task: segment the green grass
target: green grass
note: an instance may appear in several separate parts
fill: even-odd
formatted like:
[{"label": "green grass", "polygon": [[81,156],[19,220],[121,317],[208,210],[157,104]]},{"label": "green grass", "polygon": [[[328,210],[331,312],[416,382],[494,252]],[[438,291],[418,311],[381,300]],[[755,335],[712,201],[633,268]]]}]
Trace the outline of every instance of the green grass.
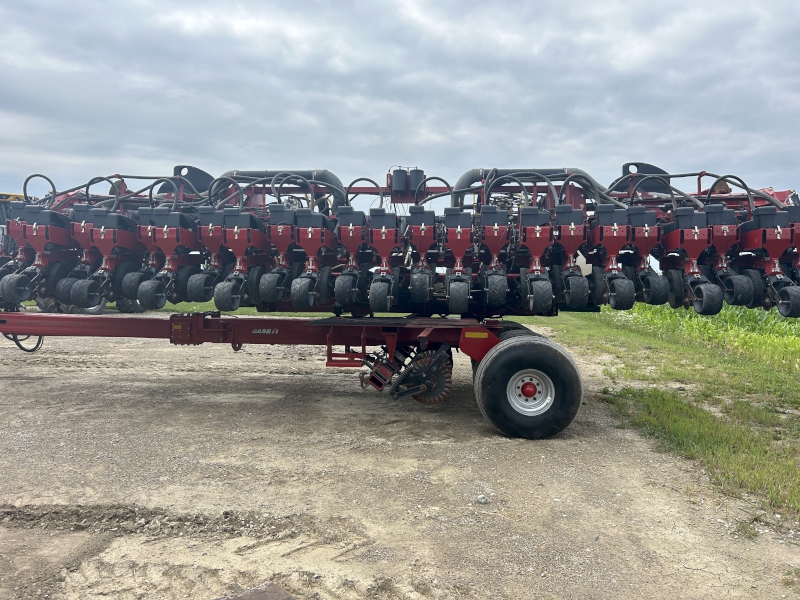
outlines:
[{"label": "green grass", "polygon": [[623,427],[631,426],[658,441],[660,448],[702,462],[712,479],[729,493],[747,492],[763,499],[764,506],[800,514],[800,379],[798,339],[800,323],[761,310],[749,311],[728,307],[716,317],[702,317],[686,311],[640,305],[626,313],[605,310],[600,314],[563,313],[555,319],[521,318],[517,320],[552,328],[554,338],[589,359],[603,359],[606,378],[596,398],[608,403]]}]

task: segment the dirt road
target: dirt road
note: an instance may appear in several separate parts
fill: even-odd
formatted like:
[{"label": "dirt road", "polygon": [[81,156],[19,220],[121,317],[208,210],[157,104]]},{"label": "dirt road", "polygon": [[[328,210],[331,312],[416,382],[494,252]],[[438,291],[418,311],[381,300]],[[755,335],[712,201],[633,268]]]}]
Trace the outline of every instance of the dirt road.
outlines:
[{"label": "dirt road", "polygon": [[734,535],[735,523],[755,513],[753,505],[720,497],[696,463],[654,451],[652,443],[630,430],[616,428],[617,421],[593,393],[604,386],[600,367],[577,355],[588,393],[575,424],[555,439],[535,443],[499,437],[483,420],[473,399],[469,360],[456,356],[453,393],[445,404],[429,408],[360,388],[355,371],[326,369],[319,348],[246,348],[238,354],[223,346],[173,348],[165,341],[48,339],[38,355],[25,355],[3,342],[0,352],[0,598],[212,599],[242,591],[272,578],[299,598],[698,598],[702,597],[777,598],[796,595],[781,579],[800,562],[798,548],[767,532],[753,542]]}]

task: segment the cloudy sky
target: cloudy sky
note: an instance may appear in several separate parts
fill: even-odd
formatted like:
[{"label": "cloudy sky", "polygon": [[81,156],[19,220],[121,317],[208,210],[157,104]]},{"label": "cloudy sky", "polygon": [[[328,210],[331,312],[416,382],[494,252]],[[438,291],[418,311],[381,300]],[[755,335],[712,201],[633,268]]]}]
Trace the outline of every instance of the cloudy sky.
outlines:
[{"label": "cloudy sky", "polygon": [[50,174],[61,190],[96,175],[125,172],[167,174],[174,163],[193,164],[218,175],[225,169],[329,168],[346,183],[359,175],[380,179],[393,164],[414,165],[454,182],[463,171],[475,167],[581,167],[605,184],[618,175],[623,161],[646,160],[673,171],[702,169],[741,174],[751,186],[800,187],[800,2],[763,0],[553,1],[394,0],[219,3],[130,0],[115,2],[0,0],[0,191],[15,191],[32,171]]}]

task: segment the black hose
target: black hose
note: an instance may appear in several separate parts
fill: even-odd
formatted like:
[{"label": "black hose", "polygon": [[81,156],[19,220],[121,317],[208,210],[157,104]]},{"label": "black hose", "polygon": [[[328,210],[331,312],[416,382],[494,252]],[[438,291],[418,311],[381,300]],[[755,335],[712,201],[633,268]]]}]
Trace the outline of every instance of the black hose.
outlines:
[{"label": "black hose", "polygon": [[655,175],[647,175],[640,178],[634,185],[631,191],[629,204],[632,205],[639,187],[646,181],[651,179],[663,183],[667,189],[669,191],[673,207],[673,211],[677,209],[677,202],[671,185],[663,176]]},{"label": "black hose", "polygon": [[278,186],[276,198],[280,204],[281,202],[281,192],[284,185],[286,182],[297,180],[304,184],[308,187],[311,198],[311,202],[315,201],[314,200],[314,189],[312,184],[305,178],[299,175],[291,174],[282,180]]},{"label": "black hose", "polygon": [[453,189],[448,182],[444,179],[440,177],[434,176],[429,177],[425,177],[418,185],[415,191],[414,201],[415,205],[419,205],[428,202],[432,198],[428,197],[424,198],[421,203],[418,200],[418,196],[420,189],[424,189],[427,182],[432,180],[439,181],[445,184],[448,189],[451,196],[451,206],[453,205],[454,199],[453,193]]},{"label": "black hose", "polygon": [[512,175],[503,175],[505,176],[498,177],[492,180],[485,192],[484,200],[484,204],[488,205],[490,200],[493,188],[500,182],[503,181],[515,182],[521,186],[523,195],[527,204],[529,197],[528,193],[523,183],[518,179]]},{"label": "black hose", "polygon": [[534,171],[522,171],[524,172],[512,173],[512,175],[523,181],[538,179],[547,184],[554,199],[554,203],[557,200],[558,195],[554,185],[551,179],[541,173]]},{"label": "black hose", "polygon": [[708,202],[717,184],[723,181],[730,183],[745,190],[748,198],[749,215],[752,219],[752,214],[755,208],[753,196],[750,189],[742,179],[734,175],[722,175],[724,176],[719,176],[709,188],[706,199],[707,203]]},{"label": "black hose", "polygon": [[115,182],[111,179],[107,177],[94,177],[87,182],[85,189],[87,204],[92,207],[91,199],[89,191],[90,187],[96,183],[102,181],[106,181],[110,183],[115,192],[115,207],[118,205],[120,196],[119,190]]},{"label": "black hose", "polygon": [[26,203],[32,203],[27,193],[27,188],[28,182],[32,179],[37,178],[41,178],[45,180],[50,184],[52,197],[48,205],[48,209],[55,202],[56,194],[57,196],[56,188],[52,180],[46,176],[41,174],[32,174],[25,179],[23,186],[23,195]]},{"label": "black hose", "polygon": [[149,198],[150,206],[154,207],[153,192],[154,189],[157,184],[162,182],[171,184],[174,190],[174,196],[172,208],[171,210],[175,212],[176,208],[178,199],[178,188],[173,179],[172,178],[164,177],[165,178],[160,178],[155,181],[150,185],[149,194]]},{"label": "black hose", "polygon": [[[235,185],[240,196],[240,206],[243,201],[244,195],[238,182],[231,177],[224,175],[213,180],[209,186],[208,204],[213,204],[214,188],[217,184],[227,181]],[[222,208],[230,199],[232,197],[226,197],[214,207],[218,210]],[[226,188],[220,190],[220,193],[224,192]]]},{"label": "black hose", "polygon": [[380,198],[380,205],[383,209],[384,199],[384,195],[381,187],[378,183],[371,179],[364,177],[353,180],[350,184],[349,184],[345,192],[346,202],[347,200],[347,205],[350,205],[350,200],[349,195],[351,190],[355,183],[362,181],[368,182],[374,185],[378,191]]}]

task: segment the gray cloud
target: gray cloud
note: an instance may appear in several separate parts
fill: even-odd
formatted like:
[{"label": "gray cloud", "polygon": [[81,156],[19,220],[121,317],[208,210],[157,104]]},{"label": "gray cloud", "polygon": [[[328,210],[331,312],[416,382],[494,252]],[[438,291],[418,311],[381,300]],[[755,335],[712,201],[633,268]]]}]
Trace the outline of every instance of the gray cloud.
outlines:
[{"label": "gray cloud", "polygon": [[800,122],[800,7],[794,2],[717,1],[605,2],[508,2],[392,0],[316,2],[252,2],[235,5],[212,2],[33,2],[0,4],[0,186],[15,191],[30,172],[50,173],[62,189],[95,175],[118,172],[167,173],[175,163],[192,163],[215,174],[230,168],[329,168],[346,181],[361,175],[380,179],[391,164],[419,165],[452,181],[471,167],[582,167],[606,183],[616,176],[623,161],[646,160],[668,169],[737,172],[753,186],[797,187]]}]

